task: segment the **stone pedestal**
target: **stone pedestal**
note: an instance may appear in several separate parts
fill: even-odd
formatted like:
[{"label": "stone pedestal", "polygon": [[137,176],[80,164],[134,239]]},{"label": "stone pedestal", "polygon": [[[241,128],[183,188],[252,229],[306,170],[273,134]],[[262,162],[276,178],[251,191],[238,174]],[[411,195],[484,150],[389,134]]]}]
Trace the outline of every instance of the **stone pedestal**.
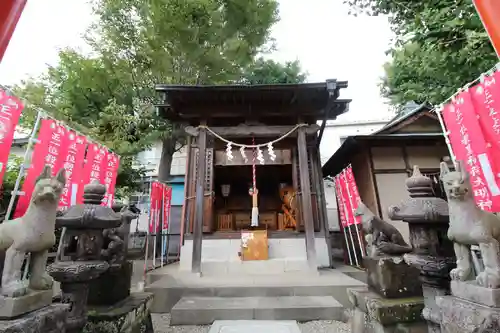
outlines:
[{"label": "stone pedestal", "polygon": [[39,291],[32,291],[30,290],[27,295],[19,297],[13,298],[8,297],[0,296],[0,320],[7,319],[16,318],[22,315],[39,309],[47,306],[52,303],[53,290]]},{"label": "stone pedestal", "polygon": [[357,289],[348,289],[349,300],[355,307],[355,312],[352,321],[352,331],[358,333],[389,333],[402,332],[427,333],[427,327],[421,315],[424,303],[420,281],[418,279],[418,270],[410,266],[399,256],[386,256],[373,258],[365,257],[363,261],[368,273],[368,288]]},{"label": "stone pedestal", "polygon": [[130,295],[131,281],[133,270],[133,266],[132,262],[128,261],[126,263],[118,265],[113,265],[104,273],[98,278],[90,282],[90,289],[88,297],[88,304],[97,306],[114,304],[125,299]]},{"label": "stone pedestal", "polygon": [[0,333],[21,333],[25,332],[34,333],[66,333],[66,322],[69,306],[66,304],[53,304],[24,315],[20,318],[8,320],[0,320]]},{"label": "stone pedestal", "polygon": [[366,289],[348,289],[348,295],[351,302],[355,305],[354,314],[352,321],[352,332],[359,333],[397,333],[401,332],[416,333],[427,333],[427,325],[420,315],[424,307],[423,297],[413,297],[394,299],[387,299],[370,291]]},{"label": "stone pedestal", "polygon": [[440,328],[443,333],[489,333],[500,332],[500,289],[492,289],[483,287],[478,285],[473,281],[462,282],[460,281],[451,281],[451,288],[452,296],[444,296],[436,297],[436,303],[440,310],[440,317],[441,321]]},{"label": "stone pedestal", "polygon": [[153,329],[150,312],[153,299],[153,293],[146,293],[138,292],[132,294],[124,300],[111,306],[89,306],[88,311],[88,321],[82,332],[105,332],[128,333],[153,333]]},{"label": "stone pedestal", "polygon": [[369,289],[386,298],[400,298],[416,296],[422,296],[421,284],[417,281],[416,283],[411,283],[419,274],[419,270],[410,266],[399,256],[371,258],[367,257],[363,258],[363,263],[368,273],[367,280]]}]

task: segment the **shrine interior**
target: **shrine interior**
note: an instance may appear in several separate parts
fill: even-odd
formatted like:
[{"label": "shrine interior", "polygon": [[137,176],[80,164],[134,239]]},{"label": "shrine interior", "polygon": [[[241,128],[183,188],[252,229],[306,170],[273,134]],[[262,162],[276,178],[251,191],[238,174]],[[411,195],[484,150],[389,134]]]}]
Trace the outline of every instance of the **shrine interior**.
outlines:
[{"label": "shrine interior", "polygon": [[[251,220],[252,198],[248,191],[252,188],[252,177],[253,179],[252,167],[248,165],[239,165],[237,166],[216,166],[214,170],[214,188],[215,196],[214,209],[215,231],[220,231],[224,232],[237,231],[249,228]],[[269,230],[282,230],[286,229],[283,223],[283,216],[284,212],[282,208],[283,201],[280,197],[280,189],[284,187],[292,185],[292,164],[274,165],[262,165],[258,164],[256,168],[256,174],[259,202],[259,222],[261,227],[265,227]]]}]

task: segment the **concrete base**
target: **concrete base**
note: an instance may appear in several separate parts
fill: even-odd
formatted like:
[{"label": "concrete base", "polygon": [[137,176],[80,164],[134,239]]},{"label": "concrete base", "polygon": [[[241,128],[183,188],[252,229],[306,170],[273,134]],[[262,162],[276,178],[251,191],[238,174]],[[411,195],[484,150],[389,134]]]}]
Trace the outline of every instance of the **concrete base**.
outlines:
[{"label": "concrete base", "polygon": [[477,303],[496,308],[500,308],[500,289],[496,289],[486,288],[479,285],[474,281],[468,281],[464,282],[460,281],[452,280],[450,286],[452,295],[462,299],[468,300]]},{"label": "concrete base", "polygon": [[274,297],[297,296],[331,296],[345,307],[351,307],[346,292],[347,288],[367,286],[367,285],[336,270],[320,270],[318,274],[314,275],[299,272],[295,273],[286,273],[271,275],[250,276],[246,275],[232,276],[195,276],[177,269],[179,265],[173,264],[150,273],[150,281],[157,281],[145,287],[145,291],[155,294],[151,311],[155,313],[169,313],[173,306],[183,297]]},{"label": "concrete base", "polygon": [[27,314],[17,319],[5,320],[0,320],[0,333],[28,332],[31,333],[65,333],[66,330],[65,326],[69,308],[69,304],[60,304],[56,303]]},{"label": "concrete base", "polygon": [[40,309],[49,305],[52,303],[53,292],[51,288],[50,290],[43,291],[32,291],[30,290],[28,294],[24,296],[13,298],[8,297],[0,296],[0,319],[8,319],[15,318],[27,313]]},{"label": "concrete base", "polygon": [[[202,243],[202,265],[201,269],[204,275],[236,275],[240,274],[261,275],[267,275],[287,272],[310,271],[307,261],[305,243],[304,238],[272,238],[268,240],[269,248],[269,260],[249,262],[242,262],[238,254],[241,250],[241,239],[204,239]],[[330,263],[326,241],[324,237],[315,237],[315,244],[317,256],[318,267],[328,267]],[[186,240],[181,249],[180,262],[180,270],[185,271],[191,271],[191,264],[193,244],[193,240]]]},{"label": "concrete base", "polygon": [[184,297],[171,309],[171,325],[204,325],[211,324],[216,320],[296,320],[300,321],[321,320],[340,320],[343,314],[343,306],[331,296],[291,296],[287,297]]},{"label": "concrete base", "polygon": [[262,333],[301,333],[296,321],[271,321],[249,320],[229,320],[227,321],[219,320],[214,322],[210,329],[209,333],[253,333],[257,332]]},{"label": "concrete base", "polygon": [[500,332],[500,308],[490,307],[452,296],[436,296],[436,302],[441,311],[441,331],[444,333],[475,333]]}]

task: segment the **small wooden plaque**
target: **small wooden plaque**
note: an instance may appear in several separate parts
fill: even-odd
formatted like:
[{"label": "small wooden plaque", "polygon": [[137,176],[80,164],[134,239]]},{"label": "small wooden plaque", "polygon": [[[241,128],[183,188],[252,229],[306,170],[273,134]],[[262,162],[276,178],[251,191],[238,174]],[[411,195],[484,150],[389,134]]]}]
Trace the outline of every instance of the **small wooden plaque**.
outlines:
[{"label": "small wooden plaque", "polygon": [[243,261],[260,260],[269,260],[268,249],[268,237],[267,230],[241,230],[241,257]]}]

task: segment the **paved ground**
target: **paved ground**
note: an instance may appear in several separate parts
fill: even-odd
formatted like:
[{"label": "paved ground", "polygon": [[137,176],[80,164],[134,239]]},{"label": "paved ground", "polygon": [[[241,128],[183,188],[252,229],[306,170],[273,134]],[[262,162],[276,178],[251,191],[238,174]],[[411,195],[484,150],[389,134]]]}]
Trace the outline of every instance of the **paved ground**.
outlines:
[{"label": "paved ground", "polygon": [[[170,314],[153,314],[152,316],[155,333],[208,333],[210,329],[210,326],[180,326],[170,327]],[[311,321],[313,322],[298,323],[302,333],[347,333],[351,332],[348,324],[337,321]],[[143,281],[144,260],[136,260],[134,263],[134,273],[132,279],[132,287],[134,290],[137,286],[138,282]],[[150,261],[149,265],[152,269],[152,264]],[[164,270],[170,268],[162,268]]]},{"label": "paved ground", "polygon": [[[170,327],[170,314],[153,314],[153,324],[155,333],[208,333],[210,329],[210,326],[180,326]],[[298,323],[302,333],[349,333],[351,332],[348,324],[336,321],[311,321],[313,322]]]}]

